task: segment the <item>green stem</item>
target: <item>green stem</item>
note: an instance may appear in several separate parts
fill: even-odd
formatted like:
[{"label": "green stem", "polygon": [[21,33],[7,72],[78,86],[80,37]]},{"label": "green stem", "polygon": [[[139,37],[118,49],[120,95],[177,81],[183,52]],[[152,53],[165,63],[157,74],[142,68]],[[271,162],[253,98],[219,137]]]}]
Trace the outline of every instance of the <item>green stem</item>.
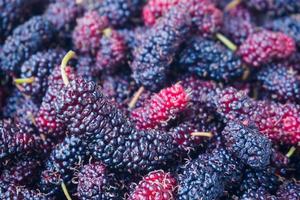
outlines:
[{"label": "green stem", "polygon": [[35,78],[33,77],[29,77],[31,78],[20,78],[14,79],[14,83],[17,84],[21,84],[28,83],[29,84],[34,82]]},{"label": "green stem", "polygon": [[287,154],[286,153],[286,157],[290,158],[294,153],[296,150],[296,149],[293,145],[289,150]]},{"label": "green stem", "polygon": [[61,73],[63,81],[66,86],[69,85],[69,80],[66,73],[65,69],[70,59],[74,58],[76,54],[75,53],[74,51],[69,51],[64,57],[61,63]]},{"label": "green stem", "polygon": [[71,196],[70,195],[64,182],[62,182],[61,185],[63,191],[67,199],[68,200],[72,200]]},{"label": "green stem", "polygon": [[228,48],[232,51],[235,52],[237,50],[237,46],[226,37],[222,34],[221,33],[217,33],[216,35],[217,39],[218,39]]}]

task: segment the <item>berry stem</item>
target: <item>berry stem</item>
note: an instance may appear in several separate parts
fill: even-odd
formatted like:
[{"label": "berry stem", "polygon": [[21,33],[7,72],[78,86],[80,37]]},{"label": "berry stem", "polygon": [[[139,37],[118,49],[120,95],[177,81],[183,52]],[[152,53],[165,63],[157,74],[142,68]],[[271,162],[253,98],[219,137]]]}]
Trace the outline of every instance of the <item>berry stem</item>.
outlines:
[{"label": "berry stem", "polygon": [[16,84],[20,84],[29,83],[29,84],[34,82],[35,78],[33,77],[29,77],[31,78],[18,78],[14,79],[14,83]]},{"label": "berry stem", "polygon": [[225,10],[226,11],[228,11],[235,8],[236,7],[241,3],[241,0],[232,0],[231,2],[226,5]]},{"label": "berry stem", "polygon": [[195,132],[191,133],[192,136],[196,136],[199,137],[197,136],[204,137],[209,137],[210,138],[214,135],[210,132]]},{"label": "berry stem", "polygon": [[144,87],[143,86],[138,89],[138,90],[134,95],[131,101],[129,102],[128,107],[131,109],[135,107],[136,103],[143,92],[144,91]]},{"label": "berry stem", "polygon": [[112,33],[112,29],[111,28],[107,28],[103,30],[103,35],[106,37],[110,37]]},{"label": "berry stem", "polygon": [[294,153],[296,150],[296,149],[293,145],[289,150],[287,154],[286,153],[286,157],[290,158]]},{"label": "berry stem", "polygon": [[221,33],[217,33],[216,35],[217,39],[221,41],[227,48],[234,52],[237,50],[237,46],[226,37],[222,34]]},{"label": "berry stem", "polygon": [[69,81],[67,75],[65,71],[65,69],[69,60],[75,57],[75,55],[76,55],[74,51],[69,51],[64,57],[61,63],[61,73],[63,81],[66,86],[69,85]]},{"label": "berry stem", "polygon": [[71,196],[70,195],[64,182],[62,182],[61,185],[63,191],[67,199],[68,200],[72,200]]}]

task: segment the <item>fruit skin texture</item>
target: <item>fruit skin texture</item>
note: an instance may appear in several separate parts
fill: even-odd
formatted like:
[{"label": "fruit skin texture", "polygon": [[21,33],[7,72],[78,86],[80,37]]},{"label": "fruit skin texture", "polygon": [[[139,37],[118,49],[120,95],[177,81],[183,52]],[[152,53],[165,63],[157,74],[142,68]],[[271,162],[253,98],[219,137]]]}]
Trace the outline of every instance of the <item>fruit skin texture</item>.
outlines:
[{"label": "fruit skin texture", "polygon": [[181,68],[199,76],[200,77],[207,78],[219,81],[223,81],[227,82],[238,78],[242,76],[244,70],[242,66],[241,60],[231,51],[225,47],[218,43],[212,40],[200,38],[194,38],[185,49],[180,56],[179,64]]},{"label": "fruit skin texture", "polygon": [[248,127],[238,123],[230,121],[226,126],[222,132],[222,136],[224,140],[224,144],[226,149],[234,156],[239,159],[245,164],[253,168],[258,169],[262,169],[266,167],[270,163],[271,149],[271,142],[264,136],[254,127]]},{"label": "fruit skin texture", "polygon": [[175,6],[179,4],[186,4],[186,10],[192,18],[193,24],[193,29],[198,32],[202,35],[209,35],[218,31],[222,24],[223,19],[222,12],[218,9],[210,1],[206,0],[172,0],[168,1],[160,0],[149,0],[143,9],[143,15],[144,21],[146,25],[154,25],[158,20],[157,19],[163,16],[171,9]]},{"label": "fruit skin texture", "polygon": [[137,15],[140,11],[142,3],[143,5],[143,0],[104,0],[99,3],[98,9],[97,9],[100,15],[103,16],[107,17],[108,19],[109,24],[114,27],[121,27],[125,26],[130,23],[131,20],[135,17],[137,17]]},{"label": "fruit skin texture", "polygon": [[18,127],[17,127],[10,121],[0,121],[0,136],[1,140],[0,145],[0,159],[2,159],[7,156],[25,152],[28,151],[34,147],[34,137],[30,134],[26,132],[25,133],[20,131]]},{"label": "fruit skin texture", "polygon": [[300,198],[300,184],[295,182],[284,182],[280,187],[276,194],[278,199],[279,200],[289,199],[290,200],[296,200]]},{"label": "fruit skin texture", "polygon": [[238,53],[242,58],[245,63],[250,65],[254,67],[260,67],[264,64],[267,64],[275,60],[282,60],[289,57],[296,51],[295,42],[292,38],[280,32],[273,32],[265,30],[258,32],[248,36],[248,37],[242,44],[239,48]]},{"label": "fruit skin texture", "polygon": [[[56,66],[54,70],[52,72],[48,79],[48,88],[46,93],[44,97],[38,113],[37,112],[36,123],[37,127],[41,133],[43,133],[51,137],[57,138],[65,134],[66,129],[66,125],[63,122],[63,121],[56,117],[56,113],[55,108],[53,102],[57,97],[64,86],[64,85],[61,74],[60,66]],[[76,75],[73,71],[71,67],[66,67],[66,73],[69,79],[70,80],[74,80]]]},{"label": "fruit skin texture", "polygon": [[269,29],[275,31],[282,32],[288,35],[294,39],[298,47],[300,44],[300,16],[298,15],[290,15],[292,16],[288,16],[276,19],[275,20],[268,23],[268,21],[265,26]]},{"label": "fruit skin texture", "polygon": [[176,116],[187,108],[189,101],[189,95],[180,84],[176,84],[170,87],[169,87],[162,90],[158,93],[154,95],[146,102],[145,102],[143,107],[138,108],[134,109],[131,113],[131,117],[135,123],[137,128],[141,130],[158,128],[160,126],[164,126],[171,120],[176,118]]},{"label": "fruit skin texture", "polygon": [[269,96],[274,99],[283,102],[299,102],[300,100],[300,80],[297,76],[297,72],[291,69],[289,69],[285,66],[281,64],[274,65],[273,63],[273,65],[265,67],[263,70],[258,73],[257,78],[260,81],[262,89],[266,91],[270,94],[267,96]]},{"label": "fruit skin texture", "polygon": [[224,188],[224,184],[220,176],[213,168],[209,167],[203,167],[202,163],[198,160],[194,160],[187,164],[183,170],[182,174],[179,175],[179,179],[178,198],[180,200],[197,199],[210,200],[217,199],[223,194]]},{"label": "fruit skin texture", "polygon": [[78,196],[80,200],[99,199],[108,200],[115,199],[119,199],[120,197],[118,193],[116,182],[115,178],[114,178],[113,174],[109,174],[109,173],[105,166],[99,162],[95,162],[87,165],[84,165],[80,171],[78,175],[78,183],[77,188]]},{"label": "fruit skin texture", "polygon": [[249,169],[249,168],[245,170],[243,176],[243,180],[240,185],[240,190],[245,193],[249,192],[255,190],[253,191],[259,190],[260,186],[269,192],[273,193],[277,190],[279,183],[279,178],[275,175],[275,171],[273,168],[269,167],[265,170],[259,170]]},{"label": "fruit skin texture", "polygon": [[38,179],[36,171],[42,164],[39,160],[33,157],[25,156],[24,157],[26,158],[20,158],[22,159],[16,161],[13,165],[8,168],[4,169],[0,177],[2,181],[18,185],[28,185],[32,183]]},{"label": "fruit skin texture", "polygon": [[170,65],[174,58],[176,52],[186,36],[190,30],[191,18],[186,12],[185,7],[177,6],[173,8],[156,24],[150,30],[146,32],[142,39],[143,42],[137,46],[134,50],[133,55],[133,61],[131,64],[131,68],[133,72],[133,76],[137,83],[146,87],[146,89],[153,91],[160,89],[167,81],[167,75]]},{"label": "fruit skin texture", "polygon": [[81,52],[82,53],[90,53],[95,54],[99,46],[101,38],[103,33],[102,32],[108,25],[108,21],[106,17],[102,17],[95,11],[90,11],[85,13],[85,15],[77,20],[77,24],[73,32],[72,39],[73,39],[73,43],[77,50]]},{"label": "fruit skin texture", "polygon": [[222,30],[225,34],[227,36],[231,39],[232,39],[235,44],[239,45],[245,41],[249,35],[250,35],[255,32],[255,27],[251,14],[248,9],[241,5],[238,5],[238,6],[230,10],[224,14],[224,23],[222,29]]},{"label": "fruit skin texture", "polygon": [[26,20],[27,20],[31,13],[35,4],[44,2],[40,0],[1,0],[0,3],[0,44],[4,41],[7,36],[9,36],[13,29],[18,25],[22,23]]},{"label": "fruit skin texture", "polygon": [[125,64],[126,54],[126,46],[124,38],[116,31],[112,29],[112,32],[107,34],[107,35],[104,34],[100,41],[100,48],[97,53],[96,60],[96,65],[98,70],[101,71],[108,73],[112,73],[116,71],[124,62]]},{"label": "fruit skin texture", "polygon": [[152,199],[169,200],[175,200],[176,195],[177,182],[175,178],[169,173],[168,173],[161,170],[159,171],[153,171],[151,172],[142,179],[136,186],[134,190],[129,196],[128,200],[146,199],[148,200]]},{"label": "fruit skin texture", "polygon": [[[69,132],[74,135],[85,135],[89,144],[90,149],[96,159],[101,161],[107,166],[122,171],[136,172],[139,171],[150,171],[164,165],[176,155],[177,149],[172,136],[156,130],[150,131],[139,131],[135,129],[133,123],[125,117],[125,115],[103,96],[100,89],[92,82],[88,82],[78,78],[65,87],[57,97],[55,104],[57,115],[67,126]],[[138,147],[143,147],[142,149]]]},{"label": "fruit skin texture", "polygon": [[289,15],[295,13],[299,13],[300,7],[300,2],[297,0],[276,0],[272,1],[264,0],[248,0],[250,1],[245,1],[248,7],[258,11],[267,13],[270,15],[280,16],[285,15]]},{"label": "fruit skin texture", "polygon": [[28,189],[23,186],[20,186],[3,182],[4,181],[0,181],[0,193],[1,199],[6,200],[54,200],[54,198],[50,197],[46,197],[46,196],[42,194],[37,191]]},{"label": "fruit skin texture", "polygon": [[51,73],[55,66],[59,65],[63,56],[66,53],[62,50],[58,49],[48,49],[50,50],[40,52],[36,52],[38,53],[32,55],[28,60],[24,62],[21,68],[20,78],[29,78],[34,77],[34,82],[32,83],[26,83],[21,85],[24,89],[22,92],[27,95],[30,96],[40,102],[42,98],[46,92],[48,85],[48,77]]},{"label": "fruit skin texture", "polygon": [[263,188],[260,188],[256,190],[251,190],[243,194],[241,198],[239,199],[244,200],[277,200],[277,197],[274,196],[269,194],[268,191]]},{"label": "fruit skin texture", "polygon": [[40,188],[44,193],[49,194],[55,194],[58,190],[63,181],[67,186],[72,183],[70,183],[73,175],[73,171],[80,166],[80,165],[85,159],[88,154],[86,147],[86,143],[80,137],[72,136],[67,136],[62,143],[58,144],[52,151],[48,159],[45,164],[46,166],[41,175]]},{"label": "fruit skin texture", "polygon": [[13,73],[18,74],[20,70],[20,67],[24,61],[26,61],[31,55],[44,48],[52,41],[54,34],[54,29],[51,22],[40,16],[35,16],[23,24],[19,26],[13,31],[12,35],[7,38],[4,44],[0,55],[1,61],[1,66],[2,70],[9,73]]}]

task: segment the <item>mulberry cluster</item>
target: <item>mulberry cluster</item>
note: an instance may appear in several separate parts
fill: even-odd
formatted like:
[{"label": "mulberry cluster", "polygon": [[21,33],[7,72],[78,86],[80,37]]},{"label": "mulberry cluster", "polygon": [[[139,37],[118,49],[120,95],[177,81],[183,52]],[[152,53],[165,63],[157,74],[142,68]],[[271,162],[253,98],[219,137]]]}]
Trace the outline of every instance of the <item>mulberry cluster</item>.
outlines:
[{"label": "mulberry cluster", "polygon": [[179,62],[180,67],[188,71],[201,77],[215,80],[228,82],[228,81],[236,79],[242,76],[244,70],[242,66],[241,60],[229,50],[220,44],[212,40],[205,39],[199,38],[195,38],[186,48],[181,54]]},{"label": "mulberry cluster", "polygon": [[131,67],[133,72],[133,76],[137,83],[144,85],[147,89],[152,90],[157,90],[163,86],[166,82],[166,79],[169,68],[169,66],[173,60],[176,52],[186,36],[190,30],[191,17],[185,11],[184,7],[176,6],[169,11],[160,21],[145,34],[143,38],[143,42],[135,48],[133,55],[133,62],[131,63]]},{"label": "mulberry cluster", "polygon": [[273,32],[264,30],[259,32],[251,34],[242,44],[239,48],[238,53],[242,58],[244,62],[250,65],[255,67],[259,67],[262,65],[270,63],[270,61],[275,60],[281,60],[289,57],[296,51],[295,42],[292,38],[280,32]]},{"label": "mulberry cluster", "polygon": [[36,16],[31,18],[30,20],[23,24],[19,26],[14,30],[12,35],[7,38],[3,46],[3,50],[2,50],[0,55],[1,59],[1,64],[2,70],[11,73],[18,74],[20,70],[20,67],[31,55],[44,48],[50,43],[54,36],[54,30],[53,25],[49,21],[44,18],[40,16]]},{"label": "mulberry cluster", "polygon": [[[165,134],[156,130],[150,131],[137,131],[129,120],[112,104],[107,100],[93,82],[88,82],[81,79],[76,79],[75,81],[71,81],[69,85],[62,90],[55,103],[56,107],[57,115],[67,126],[69,132],[75,135],[86,135],[93,144],[89,145],[94,157],[112,168],[122,171],[127,171],[131,172],[138,171],[149,171],[165,164],[172,159],[176,155],[177,149],[174,141],[171,135]],[[90,112],[86,112],[86,109],[90,109]],[[142,145],[142,149],[138,148]]]},{"label": "mulberry cluster", "polygon": [[28,19],[31,13],[35,7],[38,3],[42,3],[44,1],[38,0],[1,0],[0,3],[0,44],[4,41],[6,37],[10,35],[13,29],[18,25],[22,23]]},{"label": "mulberry cluster", "polygon": [[189,100],[189,96],[187,92],[180,84],[176,84],[172,86],[162,90],[158,93],[153,96],[145,103],[143,107],[138,108],[134,109],[131,113],[131,117],[135,123],[138,129],[154,129],[154,128],[166,126],[169,121],[176,118],[179,114],[187,108]]}]

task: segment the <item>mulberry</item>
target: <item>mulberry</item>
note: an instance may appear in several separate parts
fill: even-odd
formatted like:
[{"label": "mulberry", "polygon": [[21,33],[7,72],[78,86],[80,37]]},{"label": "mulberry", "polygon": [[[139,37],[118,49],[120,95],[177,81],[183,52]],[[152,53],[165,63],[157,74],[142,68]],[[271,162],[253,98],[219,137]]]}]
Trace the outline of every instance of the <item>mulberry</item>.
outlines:
[{"label": "mulberry", "polygon": [[77,24],[73,32],[73,43],[76,48],[79,51],[83,53],[91,53],[95,54],[99,46],[102,35],[102,31],[108,26],[108,22],[106,17],[102,17],[95,11],[90,11],[86,13],[85,14],[85,15],[77,20]]},{"label": "mulberry", "polygon": [[158,93],[153,96],[145,103],[143,107],[138,108],[134,109],[131,113],[131,117],[135,123],[138,129],[152,129],[156,128],[160,126],[164,126],[171,120],[176,118],[176,116],[187,108],[189,100],[189,96],[187,92],[180,84],[176,84],[170,87],[169,87],[162,90]]},{"label": "mulberry", "polygon": [[230,10],[226,13],[224,15],[224,24],[222,28],[222,30],[226,36],[233,40],[234,43],[239,45],[243,43],[247,38],[249,35],[253,34],[255,30],[255,26],[252,19],[251,14],[248,9],[247,9],[241,5],[238,5],[238,6]]},{"label": "mulberry", "polygon": [[300,45],[300,16],[298,15],[291,15],[293,16],[289,16],[276,19],[275,20],[265,24],[265,26],[268,28],[274,31],[282,32],[294,39],[298,46]]},{"label": "mulberry", "polygon": [[207,78],[219,81],[223,81],[227,82],[238,78],[242,76],[244,70],[242,66],[241,60],[230,51],[221,45],[211,40],[199,38],[194,38],[186,48],[181,54],[179,63],[180,67],[192,73],[194,73],[201,77]]},{"label": "mulberry", "polygon": [[24,61],[26,61],[31,55],[44,48],[52,41],[54,34],[54,29],[51,22],[40,16],[36,16],[31,18],[30,20],[23,24],[19,26],[14,30],[12,36],[8,37],[4,44],[3,49],[0,56],[1,58],[1,62],[2,70],[11,73],[18,74],[20,70],[20,67]]},{"label": "mulberry", "polygon": [[73,174],[73,170],[79,167],[84,161],[88,153],[86,150],[87,144],[83,142],[81,138],[74,136],[69,136],[64,139],[64,141],[56,146],[51,153],[50,156],[46,162],[46,167],[43,171],[41,175],[40,188],[44,193],[49,194],[55,194],[63,181],[67,185],[69,185]]},{"label": "mulberry", "polygon": [[142,0],[104,0],[100,2],[98,9],[99,14],[108,18],[109,24],[115,27],[120,27],[124,26],[130,22],[135,17],[137,17],[137,15],[141,9],[143,2]]},{"label": "mulberry", "polygon": [[300,198],[300,185],[299,183],[291,182],[285,182],[283,185],[282,184],[276,194],[278,199],[281,200],[287,199],[292,200],[296,200]]},{"label": "mulberry", "polygon": [[117,189],[116,181],[113,175],[114,174],[110,174],[104,165],[98,162],[86,165],[83,166],[78,175],[78,183],[77,190],[79,198],[80,199],[84,200],[93,199],[101,199],[105,200],[118,199],[119,195]]},{"label": "mulberry", "polygon": [[143,180],[138,183],[134,190],[129,196],[128,200],[145,199],[150,199],[171,200],[175,200],[176,194],[177,181],[176,180],[170,173],[167,173],[163,171],[155,171],[151,172],[143,178]]},{"label": "mulberry", "polygon": [[271,149],[271,142],[267,138],[260,134],[256,128],[252,127],[248,127],[238,123],[231,121],[226,126],[222,132],[223,140],[224,138],[225,147],[228,151],[230,153],[247,165],[253,168],[258,169],[262,169],[266,167],[270,163]]},{"label": "mulberry", "polygon": [[39,52],[31,56],[28,60],[24,62],[21,68],[21,72],[20,76],[21,80],[24,79],[33,78],[33,82],[31,83],[25,83],[21,86],[25,89],[21,91],[26,95],[30,96],[40,102],[45,93],[47,89],[48,85],[48,77],[51,73],[55,66],[57,66],[61,61],[63,57],[64,53],[64,51],[57,49],[49,49],[51,50],[40,52]]},{"label": "mulberry", "polygon": [[291,37],[279,32],[273,32],[265,30],[259,32],[258,32],[248,36],[248,38],[243,42],[238,51],[238,53],[242,58],[244,62],[250,65],[255,67],[259,67],[264,64],[268,64],[270,62],[274,60],[281,60],[289,57],[296,51],[295,42]]},{"label": "mulberry", "polygon": [[286,102],[286,101],[293,102],[299,102],[300,98],[300,81],[297,77],[297,76],[296,72],[291,69],[288,69],[286,66],[279,64],[275,65],[272,65],[267,67],[263,69],[258,73],[257,78],[260,81],[262,89],[266,91],[269,95],[267,95],[276,100]]},{"label": "mulberry", "polygon": [[[57,137],[61,136],[65,134],[66,128],[63,122],[63,121],[56,117],[56,112],[53,103],[57,97],[64,86],[63,80],[62,79],[60,67],[58,65],[52,72],[48,79],[48,88],[43,100],[36,118],[36,124],[40,132],[41,132],[52,137]],[[70,67],[66,67],[66,75],[67,73],[69,79],[72,80],[75,78],[75,74]]]},{"label": "mulberry", "polygon": [[4,41],[6,37],[10,35],[13,29],[18,25],[22,23],[28,19],[32,13],[33,9],[36,5],[37,3],[41,3],[44,1],[38,0],[1,0],[0,3],[0,44]]},{"label": "mulberry", "polygon": [[133,76],[137,83],[144,85],[147,89],[152,90],[158,90],[165,84],[169,66],[173,60],[176,53],[178,49],[184,38],[189,33],[191,20],[184,7],[176,6],[169,11],[159,22],[146,33],[142,40],[143,42],[135,48],[133,55],[133,62],[131,63],[131,67],[133,71]]},{"label": "mulberry", "polygon": [[0,146],[0,159],[2,159],[7,156],[12,155],[18,154],[19,153],[23,153],[29,150],[34,148],[34,137],[29,133],[25,132],[25,133],[20,131],[18,127],[17,127],[10,121],[1,121],[0,124],[0,135],[1,139]]},{"label": "mulberry", "polygon": [[[76,79],[75,81],[71,81],[68,86],[64,88],[58,97],[55,103],[58,116],[67,126],[68,130],[73,134],[80,135],[84,134],[94,142],[90,146],[91,151],[95,157],[109,167],[124,171],[134,172],[135,171],[147,171],[152,170],[162,165],[171,159],[176,155],[177,149],[175,143],[170,135],[162,133],[158,131],[139,131],[135,130],[133,124],[112,104],[106,99],[94,83],[85,81],[81,79]],[[143,147],[142,153],[139,147]]]},{"label": "mulberry", "polygon": [[126,45],[124,40],[122,36],[117,32],[113,30],[107,29],[106,29],[103,36],[100,41],[100,48],[97,53],[96,61],[96,65],[98,70],[110,73],[115,72],[118,67],[124,63],[125,63],[126,53]]}]

